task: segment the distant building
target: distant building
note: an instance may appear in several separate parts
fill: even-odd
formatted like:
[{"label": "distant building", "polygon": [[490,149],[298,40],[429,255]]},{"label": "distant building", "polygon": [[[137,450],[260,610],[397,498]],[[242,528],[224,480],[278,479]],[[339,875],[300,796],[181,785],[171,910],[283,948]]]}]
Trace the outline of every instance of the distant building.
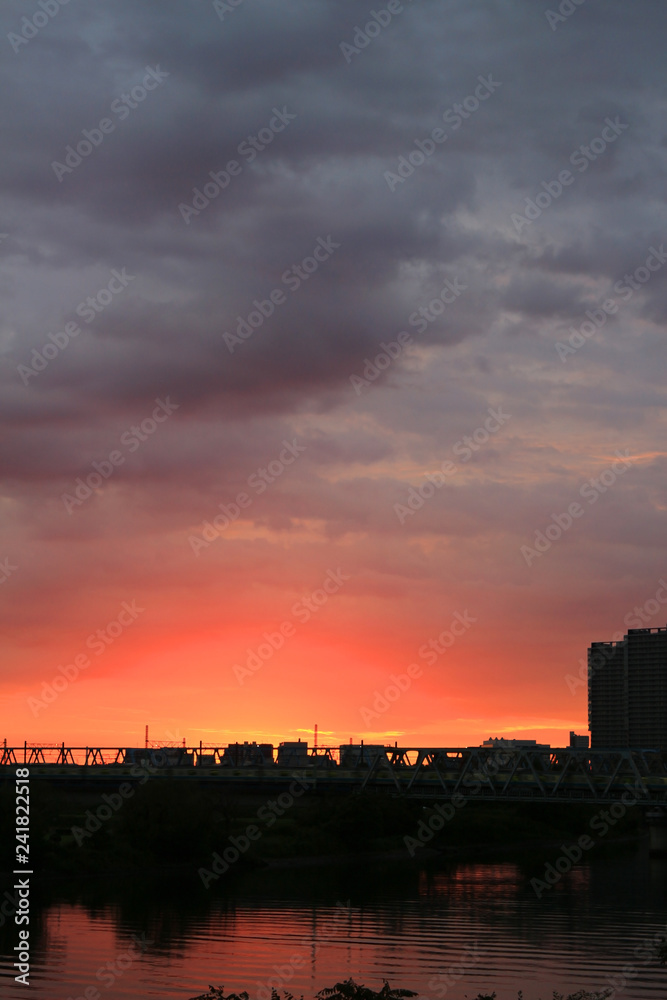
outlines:
[{"label": "distant building", "polygon": [[667,627],[629,630],[622,640],[615,642],[596,642],[591,644],[588,653],[588,673],[589,724],[592,748],[625,748],[667,750]]},{"label": "distant building", "polygon": [[236,767],[247,766],[261,766],[273,764],[273,745],[246,741],[242,743],[233,743],[228,745],[223,756],[223,763]]},{"label": "distant building", "polygon": [[583,749],[589,749],[589,739],[588,735],[578,735],[572,731],[570,731],[570,742],[569,744],[570,748]]},{"label": "distant building", "polygon": [[[551,745],[545,744],[538,744],[535,740],[495,738],[489,738],[482,743],[480,747],[487,748],[499,748],[530,749],[549,750]],[[476,747],[468,749],[478,749]]]},{"label": "distant building", "polygon": [[613,642],[593,642],[588,651],[588,710],[592,749],[620,747],[628,747],[627,674],[626,657],[627,635],[624,640]]},{"label": "distant building", "polygon": [[382,745],[365,744],[351,744],[340,745],[339,750],[341,767],[352,768],[369,766],[379,757],[386,757],[386,747]]},{"label": "distant building", "polygon": [[285,767],[298,767],[305,766],[308,762],[308,744],[304,741],[299,740],[297,741],[287,741],[279,743],[277,758],[278,765]]}]

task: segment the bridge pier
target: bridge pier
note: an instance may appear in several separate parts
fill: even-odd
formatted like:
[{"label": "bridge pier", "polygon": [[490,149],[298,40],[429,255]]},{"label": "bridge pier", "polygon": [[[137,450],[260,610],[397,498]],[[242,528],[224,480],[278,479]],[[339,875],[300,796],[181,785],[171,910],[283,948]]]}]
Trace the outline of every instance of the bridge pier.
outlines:
[{"label": "bridge pier", "polygon": [[654,808],[646,811],[646,818],[649,830],[649,854],[654,857],[667,857],[667,811],[660,808]]}]

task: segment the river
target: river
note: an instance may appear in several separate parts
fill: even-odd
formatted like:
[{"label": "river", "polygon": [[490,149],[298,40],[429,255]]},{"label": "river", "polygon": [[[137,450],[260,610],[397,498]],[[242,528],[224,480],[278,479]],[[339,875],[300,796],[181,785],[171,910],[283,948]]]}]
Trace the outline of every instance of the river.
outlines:
[{"label": "river", "polygon": [[31,913],[31,981],[29,990],[13,981],[11,950],[17,942],[17,928],[7,923],[0,935],[0,974],[4,998],[115,1000],[188,1000],[214,984],[264,1000],[273,985],[309,999],[320,989],[348,977],[378,989],[384,976],[394,986],[412,989],[431,999],[461,1000],[497,990],[498,1000],[514,1000],[522,987],[525,1000],[551,1000],[553,988],[564,993],[627,983],[616,995],[624,1000],[654,1000],[667,996],[667,970],[642,943],[667,927],[667,861],[649,859],[645,841],[619,847],[604,856],[588,857],[538,898],[530,882],[559,851],[548,850],[521,856],[413,864],[383,862],[247,872],[204,891],[194,872],[45,882]]}]

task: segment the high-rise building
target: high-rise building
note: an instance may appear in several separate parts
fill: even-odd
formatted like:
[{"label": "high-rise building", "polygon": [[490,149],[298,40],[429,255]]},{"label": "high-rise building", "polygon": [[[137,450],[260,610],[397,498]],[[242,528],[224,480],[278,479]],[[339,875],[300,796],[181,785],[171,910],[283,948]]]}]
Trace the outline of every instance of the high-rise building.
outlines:
[{"label": "high-rise building", "polygon": [[588,687],[589,721],[592,749],[613,748],[654,749],[667,750],[667,627],[629,630],[622,640],[615,642],[596,642],[591,644],[588,653],[589,682]]},{"label": "high-rise building", "polygon": [[593,642],[588,651],[588,704],[589,728],[591,735],[591,749],[615,747],[628,747],[627,712],[626,636],[624,640],[615,642]]}]

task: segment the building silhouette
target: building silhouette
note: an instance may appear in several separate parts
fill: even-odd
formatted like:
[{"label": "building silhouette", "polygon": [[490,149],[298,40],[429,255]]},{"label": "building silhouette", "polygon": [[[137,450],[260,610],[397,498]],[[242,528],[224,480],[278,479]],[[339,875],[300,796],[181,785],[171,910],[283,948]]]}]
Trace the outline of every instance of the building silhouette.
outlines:
[{"label": "building silhouette", "polygon": [[592,643],[588,652],[588,707],[592,749],[622,748],[667,750],[667,627],[629,630],[621,641]]}]

